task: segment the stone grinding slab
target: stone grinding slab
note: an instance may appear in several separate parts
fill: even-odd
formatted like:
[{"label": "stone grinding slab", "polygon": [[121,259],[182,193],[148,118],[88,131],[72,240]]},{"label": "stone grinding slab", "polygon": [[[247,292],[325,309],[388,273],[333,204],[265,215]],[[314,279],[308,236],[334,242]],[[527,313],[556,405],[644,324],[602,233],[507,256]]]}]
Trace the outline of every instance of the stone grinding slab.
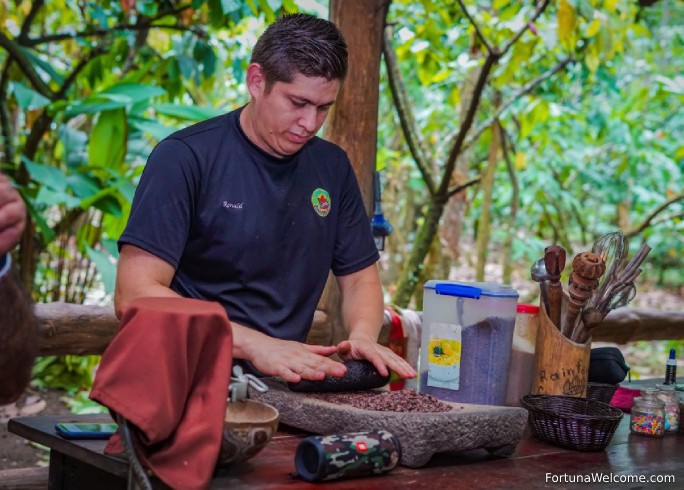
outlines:
[{"label": "stone grinding slab", "polygon": [[400,443],[402,453],[400,464],[408,467],[417,468],[425,465],[435,453],[462,451],[483,448],[492,454],[506,456],[512,454],[521,438],[527,421],[527,409],[516,407],[477,405],[442,401],[453,407],[453,411],[437,413],[377,411],[356,408],[349,405],[335,404],[311,397],[306,393],[292,392],[282,381],[271,378],[263,380],[270,388],[263,394],[250,388],[249,398],[272,405],[279,411],[281,423],[317,434],[324,435],[366,431],[376,429],[384,429],[395,435]]}]

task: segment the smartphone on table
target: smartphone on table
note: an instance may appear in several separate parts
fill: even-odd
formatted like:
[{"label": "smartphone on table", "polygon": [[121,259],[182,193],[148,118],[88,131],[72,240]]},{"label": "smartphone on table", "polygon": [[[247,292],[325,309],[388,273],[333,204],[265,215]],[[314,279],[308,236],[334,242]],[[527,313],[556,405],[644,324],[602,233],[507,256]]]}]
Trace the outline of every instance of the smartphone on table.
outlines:
[{"label": "smartphone on table", "polygon": [[117,430],[117,423],[78,423],[59,423],[55,424],[55,429],[60,436],[69,439],[107,439]]}]

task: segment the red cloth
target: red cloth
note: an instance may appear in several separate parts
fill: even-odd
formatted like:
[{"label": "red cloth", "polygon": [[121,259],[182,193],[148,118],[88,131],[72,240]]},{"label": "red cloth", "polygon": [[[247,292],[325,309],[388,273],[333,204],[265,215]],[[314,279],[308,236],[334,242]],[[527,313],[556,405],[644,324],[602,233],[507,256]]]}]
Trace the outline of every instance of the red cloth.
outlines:
[{"label": "red cloth", "polygon": [[618,408],[625,412],[630,412],[633,405],[634,398],[640,396],[640,390],[632,389],[619,386],[615,392],[610,402],[611,406]]},{"label": "red cloth", "polygon": [[[221,446],[232,359],[232,338],[229,321],[224,309],[218,303],[182,298],[142,298],[133,302],[123,315],[119,331],[103,356],[89,397],[126,418],[130,424],[138,454],[144,465],[152,470],[159,479],[174,489],[203,489],[209,486]],[[110,439],[106,453],[121,451],[120,441],[117,434]]]}]

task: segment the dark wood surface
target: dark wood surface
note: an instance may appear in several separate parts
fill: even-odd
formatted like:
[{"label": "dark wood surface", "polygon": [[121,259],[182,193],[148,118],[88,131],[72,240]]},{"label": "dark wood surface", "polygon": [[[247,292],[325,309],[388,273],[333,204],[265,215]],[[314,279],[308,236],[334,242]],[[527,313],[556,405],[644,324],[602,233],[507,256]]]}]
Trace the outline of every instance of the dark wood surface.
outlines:
[{"label": "dark wood surface", "polygon": [[[265,449],[249,461],[216,475],[210,488],[252,489],[273,489],[280,488],[305,489],[326,488],[343,489],[432,488],[458,489],[563,488],[637,489],[641,488],[684,489],[684,433],[671,434],[659,439],[629,434],[629,415],[626,414],[606,451],[590,453],[564,449],[541,442],[526,434],[511,457],[495,457],[482,450],[451,454],[437,454],[425,467],[414,469],[400,466],[385,475],[313,484],[294,478],[294,456],[297,445],[306,434],[296,429],[283,426]],[[68,441],[58,436],[53,429],[56,422],[82,421],[109,421],[108,415],[25,417],[10,420],[9,431],[51,448],[50,488],[89,489],[125,489],[128,467],[126,462],[102,454],[105,441]],[[570,478],[592,474],[612,476],[614,482],[591,485],[570,483]],[[646,479],[673,476],[675,482],[643,483],[618,483],[615,479],[643,475]]]}]

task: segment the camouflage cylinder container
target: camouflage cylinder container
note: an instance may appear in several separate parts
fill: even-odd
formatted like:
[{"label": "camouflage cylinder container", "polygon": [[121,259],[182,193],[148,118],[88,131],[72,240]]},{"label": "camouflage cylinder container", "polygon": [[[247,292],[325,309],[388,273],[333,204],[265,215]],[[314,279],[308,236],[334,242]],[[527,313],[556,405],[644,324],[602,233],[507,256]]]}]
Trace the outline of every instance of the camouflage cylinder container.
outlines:
[{"label": "camouflage cylinder container", "polygon": [[373,475],[385,473],[395,468],[400,461],[401,453],[399,442],[395,436],[386,430],[375,430],[373,431],[322,436],[311,436],[301,441],[296,450],[295,463],[298,475],[307,481],[320,481]]}]

